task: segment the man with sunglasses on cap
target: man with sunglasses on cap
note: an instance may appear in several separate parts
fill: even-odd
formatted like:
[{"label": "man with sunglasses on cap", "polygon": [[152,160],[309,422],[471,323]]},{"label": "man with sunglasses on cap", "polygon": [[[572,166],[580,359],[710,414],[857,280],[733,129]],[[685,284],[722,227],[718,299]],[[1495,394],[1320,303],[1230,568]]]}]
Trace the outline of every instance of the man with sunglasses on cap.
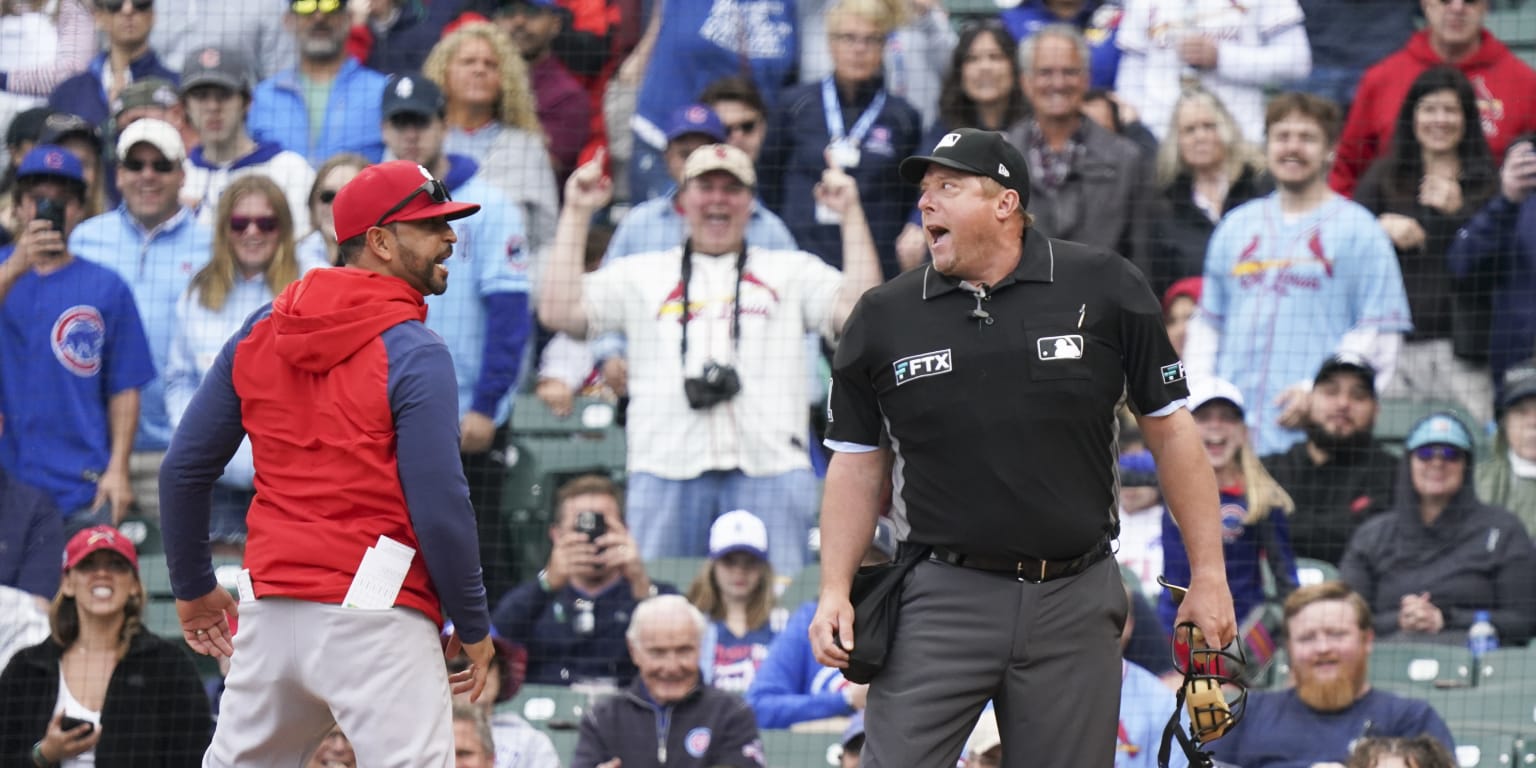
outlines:
[{"label": "man with sunglasses on cap", "polygon": [[[473,512],[458,455],[457,387],[448,346],[425,325],[426,298],[446,291],[456,235],[449,222],[474,214],[480,205],[452,201],[442,183],[415,162],[395,161],[367,168],[340,190],[333,206],[343,268],[313,270],[252,316],[215,361],[188,408],[162,469],[164,541],[184,637],[195,652],[231,658],[219,723],[203,765],[298,765],[317,747],[331,722],[338,721],[365,765],[451,766],[450,688],[479,698],[493,653]],[[249,531],[238,603],[214,578],[207,540],[211,485],[248,434],[258,481],[247,519]],[[471,667],[449,677],[442,655],[457,655],[462,641]],[[444,650],[437,629],[445,619],[454,622],[454,636]]]},{"label": "man with sunglasses on cap", "polygon": [[104,125],[110,116],[109,107],[122,90],[134,82],[149,78],[163,78],[173,83],[178,79],[176,73],[164,66],[149,44],[149,37],[156,18],[152,0],[90,0],[81,3],[91,7],[97,30],[107,41],[107,49],[93,58],[85,70],[59,84],[49,98],[49,105],[53,110],[73,113],[98,126]]},{"label": "man with sunglasses on cap", "polygon": [[503,481],[507,468],[500,456],[510,437],[512,403],[510,394],[518,380],[525,346],[534,328],[528,300],[530,263],[522,208],[511,201],[471,157],[445,152],[445,100],[436,83],[416,73],[391,76],[383,94],[381,130],[389,157],[418,163],[442,180],[449,193],[482,203],[480,215],[453,223],[459,241],[449,265],[460,274],[444,294],[428,297],[428,326],[448,343],[457,374],[461,453],[481,533],[488,591],[493,602],[516,582],[504,547],[509,538],[500,516]]},{"label": "man with sunglasses on cap", "polygon": [[[118,208],[83,222],[71,236],[70,247],[77,255],[112,269],[130,285],[149,339],[156,371],[166,371],[176,322],[175,308],[195,273],[211,259],[212,231],[180,202],[186,154],[178,131],[165,121],[145,117],[121,131],[117,146],[116,186],[124,201]],[[132,465],[135,500],[140,512],[152,518],[158,516],[157,478],[159,462],[171,439],[170,415],[165,403],[163,379],[158,376],[144,391]]]},{"label": "man with sunglasses on cap", "polygon": [[383,155],[379,107],[386,76],[365,66],[346,54],[345,48],[351,21],[343,0],[291,0],[284,24],[297,41],[298,66],[284,69],[255,86],[248,127],[254,140],[274,143],[303,155],[316,168],[336,153],[355,152],[376,163]]},{"label": "man with sunglasses on cap", "polygon": [[853,312],[834,360],[826,446],[835,451],[826,477],[821,524],[822,576],[819,605],[809,631],[817,660],[844,669],[863,641],[848,594],[888,486],[905,535],[897,563],[909,567],[883,666],[868,688],[864,767],[954,764],[969,727],[989,698],[996,702],[1005,765],[1109,765],[1114,759],[1121,668],[1118,641],[1129,605],[1111,549],[1117,531],[1116,406],[1128,398],[1155,461],[1167,504],[1182,533],[1193,575],[1176,621],[1196,623],[1211,646],[1226,646],[1237,633],[1225,575],[1215,479],[1188,410],[1183,368],[1163,329],[1159,303],[1141,273],[1115,252],[1042,236],[1031,228],[1029,170],[1023,155],[999,133],[964,128],[941,137],[930,156],[909,157],[900,167],[903,179],[920,186],[919,208],[933,261],[868,292]]},{"label": "man with sunglasses on cap", "polygon": [[149,346],[130,287],[112,270],[78,256],[67,244],[84,215],[87,185],[80,161],[62,146],[39,144],[22,159],[12,194],[18,220],[24,222],[13,245],[0,249],[0,343],[0,403],[5,409],[5,429],[0,435],[0,464],[12,477],[46,491],[60,511],[69,532],[126,516],[133,497],[129,477],[130,456],[139,417],[141,391],[156,378]]}]

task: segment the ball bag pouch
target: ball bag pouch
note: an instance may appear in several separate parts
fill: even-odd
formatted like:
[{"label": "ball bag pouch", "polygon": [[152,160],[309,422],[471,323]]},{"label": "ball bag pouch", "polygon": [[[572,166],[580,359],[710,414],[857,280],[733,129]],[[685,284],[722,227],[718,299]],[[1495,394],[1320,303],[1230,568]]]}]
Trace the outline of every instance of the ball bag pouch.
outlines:
[{"label": "ball bag pouch", "polygon": [[904,543],[899,547],[897,558],[889,563],[862,567],[856,572],[850,590],[850,601],[854,609],[854,626],[855,644],[843,677],[852,683],[867,684],[879,674],[893,645],[906,577],[917,564],[928,557],[931,551],[929,547]]}]

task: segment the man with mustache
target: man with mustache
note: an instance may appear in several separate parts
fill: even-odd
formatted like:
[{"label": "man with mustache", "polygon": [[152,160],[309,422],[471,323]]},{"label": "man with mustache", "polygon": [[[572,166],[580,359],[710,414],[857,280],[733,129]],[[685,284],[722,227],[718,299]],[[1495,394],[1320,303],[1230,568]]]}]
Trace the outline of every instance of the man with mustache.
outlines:
[{"label": "man with mustache", "polygon": [[1284,606],[1286,635],[1295,685],[1292,689],[1249,693],[1243,720],[1222,738],[1211,743],[1216,760],[1249,768],[1292,768],[1340,766],[1348,759],[1353,741],[1365,737],[1411,737],[1426,733],[1452,750],[1455,744],[1445,723],[1428,703],[1372,688],[1366,675],[1374,640],[1370,610],[1363,599],[1342,582],[1332,581],[1300,588],[1288,597]]},{"label": "man with mustache", "polygon": [[1368,210],[1330,191],[1325,180],[1339,136],[1339,110],[1332,102],[1303,93],[1284,93],[1270,101],[1265,120],[1267,166],[1276,183],[1276,192],[1233,209],[1216,228],[1208,247],[1199,306],[1189,325],[1183,360],[1192,379],[1213,375],[1236,384],[1249,406],[1246,417],[1260,456],[1285,450],[1305,437],[1300,430],[1315,372],[1330,354],[1353,353],[1365,358],[1377,372],[1378,386],[1390,381],[1404,334],[1412,328],[1401,272],[1393,246]]},{"label": "man with mustache", "polygon": [[1288,520],[1295,555],[1339,564],[1352,531],[1365,519],[1390,507],[1399,461],[1385,451],[1372,434],[1380,408],[1375,387],[1376,370],[1362,356],[1345,354],[1330,357],[1319,369],[1313,383],[1305,424],[1307,439],[1284,452],[1263,457],[1265,467],[1291,496],[1297,507]]}]

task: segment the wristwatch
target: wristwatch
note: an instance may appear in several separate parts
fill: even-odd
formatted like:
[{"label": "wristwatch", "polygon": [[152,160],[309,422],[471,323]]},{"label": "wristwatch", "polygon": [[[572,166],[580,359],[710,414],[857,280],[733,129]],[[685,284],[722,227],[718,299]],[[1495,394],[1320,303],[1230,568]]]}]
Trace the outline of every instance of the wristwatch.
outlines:
[{"label": "wristwatch", "polygon": [[41,747],[42,741],[40,740],[33,745],[30,756],[33,765],[39,768],[56,768],[57,764],[50,761],[43,755]]}]

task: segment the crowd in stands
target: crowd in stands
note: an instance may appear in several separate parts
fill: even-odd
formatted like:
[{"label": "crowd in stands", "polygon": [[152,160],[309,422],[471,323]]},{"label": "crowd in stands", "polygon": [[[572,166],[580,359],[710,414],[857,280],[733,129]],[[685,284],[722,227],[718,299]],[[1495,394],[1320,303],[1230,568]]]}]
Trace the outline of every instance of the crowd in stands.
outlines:
[{"label": "crowd in stands", "polygon": [[[1189,379],[1191,410],[1220,488],[1225,560],[1245,644],[1265,663],[1283,637],[1292,679],[1250,699],[1249,723],[1217,743],[1217,757],[1233,764],[1435,765],[1454,744],[1451,714],[1366,684],[1373,642],[1460,643],[1483,614],[1508,646],[1536,635],[1536,73],[1488,27],[1495,0],[1024,0],[998,12],[924,0],[0,0],[0,758],[42,765],[153,754],[168,766],[196,763],[219,709],[197,680],[218,677],[148,630],[141,557],[153,559],[159,465],[205,374],[250,315],[311,271],[347,267],[342,243],[372,222],[338,222],[331,209],[339,189],[370,163],[407,159],[481,213],[455,222],[447,292],[427,298],[427,325],[448,344],[457,380],[461,458],[477,520],[499,656],[491,692],[453,712],[461,765],[778,765],[758,731],[833,719],[846,766],[857,765],[866,688],[815,662],[808,643],[826,392],[826,359],[863,292],[904,271],[927,269],[930,242],[918,188],[901,182],[895,166],[963,127],[1001,131],[1027,158],[1034,229],[1119,253],[1144,274],[1183,361],[1163,377]],[[1120,559],[1130,598],[1118,766],[1152,766],[1177,677],[1168,646],[1175,606],[1155,578],[1189,579],[1182,542],[1135,429],[1120,430]],[[622,472],[544,476],[547,561],[514,557],[510,486],[522,407],[573,420],[582,397],[614,403],[626,448]],[[615,693],[586,711],[573,755],[506,706],[523,686],[599,685]],[[210,539],[221,557],[242,556],[247,508],[263,493],[246,441],[215,486]],[[891,560],[905,535],[899,464],[867,562]],[[998,729],[984,714],[963,758],[966,766],[998,765]],[[699,568],[691,583],[652,579],[659,563],[683,558]],[[356,763],[338,731],[310,764]],[[113,526],[150,523],[142,551]],[[1338,577],[1318,586],[1302,576],[1319,566]]]}]

